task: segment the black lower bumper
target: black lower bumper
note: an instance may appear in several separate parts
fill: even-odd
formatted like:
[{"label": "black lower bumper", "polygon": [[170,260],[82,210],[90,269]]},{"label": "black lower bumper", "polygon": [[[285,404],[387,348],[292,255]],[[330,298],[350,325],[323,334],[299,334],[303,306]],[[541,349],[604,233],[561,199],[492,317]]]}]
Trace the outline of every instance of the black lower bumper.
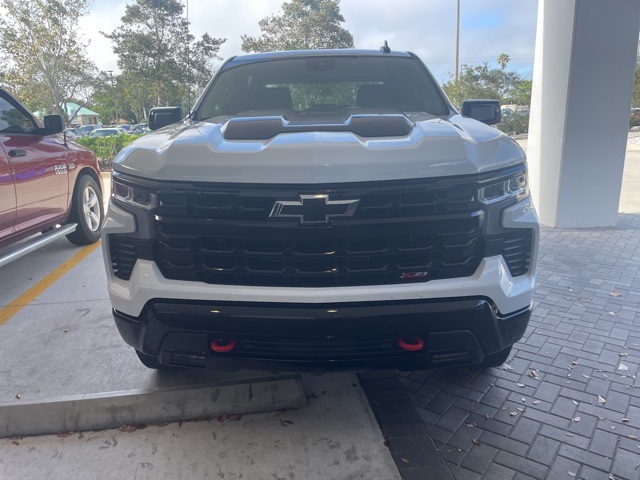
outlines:
[{"label": "black lower bumper", "polygon": [[[508,315],[500,315],[487,298],[458,298],[453,300],[444,299],[413,301],[324,304],[243,303],[164,300],[160,299],[149,302],[139,317],[132,317],[114,310],[113,314],[118,328],[124,340],[140,352],[159,358],[163,365],[181,367],[210,367],[222,370],[235,370],[246,368],[283,371],[388,368],[412,370],[443,366],[479,364],[486,356],[508,348],[523,336],[532,312],[527,308]],[[424,347],[417,351],[408,351],[400,347],[398,339],[423,339]],[[215,339],[235,343],[235,348],[227,352],[214,352],[210,343]]]}]

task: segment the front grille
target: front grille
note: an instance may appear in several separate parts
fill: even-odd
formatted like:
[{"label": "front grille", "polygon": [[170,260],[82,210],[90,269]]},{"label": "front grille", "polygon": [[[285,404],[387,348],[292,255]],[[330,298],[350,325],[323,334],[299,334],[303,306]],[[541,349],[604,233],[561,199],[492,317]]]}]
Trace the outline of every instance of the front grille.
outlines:
[{"label": "front grille", "polygon": [[[402,283],[469,276],[477,269],[483,253],[482,231],[484,212],[474,200],[475,184],[446,185],[436,179],[419,181],[321,189],[309,187],[289,188],[283,190],[258,188],[230,189],[208,188],[162,191],[158,193],[159,206],[155,212],[154,258],[164,276],[170,279],[198,281],[217,284],[304,287],[324,287]],[[301,225],[296,218],[269,218],[276,201],[298,201],[302,195],[315,195],[328,194],[331,201],[359,199],[358,207],[352,217],[334,218],[331,223],[313,226]]]}]

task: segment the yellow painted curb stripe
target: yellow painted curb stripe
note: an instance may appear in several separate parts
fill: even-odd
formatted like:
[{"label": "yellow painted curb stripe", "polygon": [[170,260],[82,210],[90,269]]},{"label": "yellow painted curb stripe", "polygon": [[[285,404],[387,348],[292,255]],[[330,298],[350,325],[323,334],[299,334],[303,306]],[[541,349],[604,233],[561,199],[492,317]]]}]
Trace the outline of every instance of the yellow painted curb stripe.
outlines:
[{"label": "yellow painted curb stripe", "polygon": [[29,304],[91,253],[101,245],[99,241],[95,243],[84,247],[71,257],[21,295],[6,306],[0,309],[0,327],[16,314],[25,306]]}]

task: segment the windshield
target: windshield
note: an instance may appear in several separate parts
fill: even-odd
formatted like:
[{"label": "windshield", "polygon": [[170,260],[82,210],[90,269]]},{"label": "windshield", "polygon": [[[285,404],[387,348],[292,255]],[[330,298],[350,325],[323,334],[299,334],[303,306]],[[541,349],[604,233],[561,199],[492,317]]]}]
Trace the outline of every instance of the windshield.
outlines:
[{"label": "windshield", "polygon": [[333,112],[348,108],[366,109],[367,113],[396,111],[405,112],[422,112],[437,115],[448,115],[447,105],[432,79],[421,62],[414,58],[369,56],[331,56],[266,60],[248,63],[232,64],[219,73],[210,89],[205,94],[196,113],[196,119],[204,119],[217,116],[242,115],[281,115],[290,112]]}]

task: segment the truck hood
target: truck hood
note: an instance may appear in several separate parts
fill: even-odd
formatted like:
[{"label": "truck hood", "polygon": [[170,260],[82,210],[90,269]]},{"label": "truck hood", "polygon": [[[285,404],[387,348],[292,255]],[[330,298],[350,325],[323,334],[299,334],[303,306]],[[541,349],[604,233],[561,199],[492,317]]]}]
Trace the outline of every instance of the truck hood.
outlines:
[{"label": "truck hood", "polygon": [[525,154],[514,140],[497,130],[469,118],[456,115],[447,118],[407,115],[413,126],[408,135],[391,137],[363,137],[349,131],[301,131],[282,133],[265,140],[228,140],[223,136],[226,119],[182,123],[163,128],[132,143],[123,149],[114,161],[114,170],[139,177],[157,180],[199,182],[298,184],[339,183],[426,178],[476,174],[520,164],[525,161]]}]

